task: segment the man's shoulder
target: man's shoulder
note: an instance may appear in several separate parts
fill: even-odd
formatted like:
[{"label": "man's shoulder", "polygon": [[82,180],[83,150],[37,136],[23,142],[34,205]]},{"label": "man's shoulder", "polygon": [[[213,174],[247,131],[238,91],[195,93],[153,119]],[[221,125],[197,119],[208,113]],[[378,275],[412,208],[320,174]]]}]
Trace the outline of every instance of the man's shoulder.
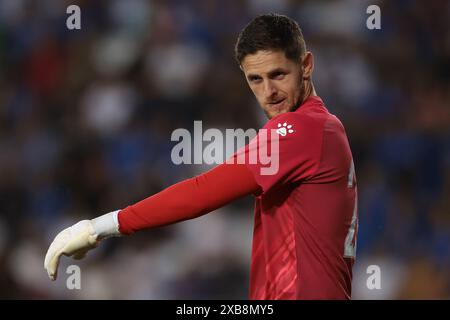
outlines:
[{"label": "man's shoulder", "polygon": [[276,116],[268,121],[264,127],[268,129],[275,129],[279,127],[289,123],[304,126],[318,126],[323,125],[323,114],[322,116],[317,113],[311,112],[300,112],[294,111],[292,112],[287,112]]},{"label": "man's shoulder", "polygon": [[298,128],[303,128],[307,130],[321,130],[326,126],[333,124],[338,126],[342,126],[341,121],[334,115],[330,113],[324,104],[321,98],[316,96],[307,99],[299,108],[294,111],[283,113],[272,118],[265,124],[264,129],[277,129],[285,127],[294,126]]}]

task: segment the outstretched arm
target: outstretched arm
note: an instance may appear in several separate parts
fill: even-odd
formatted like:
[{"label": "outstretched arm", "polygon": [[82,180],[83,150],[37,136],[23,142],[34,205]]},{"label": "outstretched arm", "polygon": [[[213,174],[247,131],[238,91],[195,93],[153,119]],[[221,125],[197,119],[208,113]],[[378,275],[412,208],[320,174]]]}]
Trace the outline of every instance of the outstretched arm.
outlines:
[{"label": "outstretched arm", "polygon": [[195,218],[212,211],[246,195],[259,193],[261,190],[249,169],[244,164],[232,164],[224,163],[198,176],[175,184],[160,192],[122,210],[111,212],[91,220],[83,220],[59,233],[50,246],[45,257],[44,266],[52,280],[56,279],[59,262],[61,255],[71,256],[76,259],[81,259],[91,249],[96,247],[101,240],[113,236],[128,235],[140,230],[175,223],[181,221]]},{"label": "outstretched arm", "polygon": [[192,219],[212,211],[225,205],[241,197],[258,192],[259,187],[255,181],[252,174],[246,166],[241,164],[222,164],[205,173],[195,177],[173,185],[158,193],[120,211],[118,217],[121,234],[129,234],[142,229],[165,225],[188,219]]}]

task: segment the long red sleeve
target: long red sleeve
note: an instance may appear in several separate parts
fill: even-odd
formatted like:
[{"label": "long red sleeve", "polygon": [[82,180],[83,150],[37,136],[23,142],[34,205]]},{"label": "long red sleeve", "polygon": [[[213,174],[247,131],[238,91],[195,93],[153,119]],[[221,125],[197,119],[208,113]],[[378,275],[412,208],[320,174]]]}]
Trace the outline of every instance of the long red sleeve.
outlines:
[{"label": "long red sleeve", "polygon": [[249,169],[244,164],[228,164],[224,163],[198,176],[183,181],[173,185],[162,191],[120,211],[118,217],[121,234],[130,234],[139,230],[154,227],[166,225],[181,221],[195,218],[221,207],[243,196],[256,193],[261,190]]}]

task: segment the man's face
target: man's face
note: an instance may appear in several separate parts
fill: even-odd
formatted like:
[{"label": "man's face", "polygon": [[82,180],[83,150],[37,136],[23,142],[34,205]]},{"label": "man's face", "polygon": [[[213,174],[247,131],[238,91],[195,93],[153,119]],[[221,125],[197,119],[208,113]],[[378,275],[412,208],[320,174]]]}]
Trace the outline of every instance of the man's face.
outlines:
[{"label": "man's face", "polygon": [[241,67],[244,72],[247,81],[257,100],[269,119],[277,115],[287,112],[293,111],[298,107],[302,100],[303,88],[303,75],[301,61],[297,63],[287,58],[283,51],[258,51],[254,54],[247,55],[242,61]]}]

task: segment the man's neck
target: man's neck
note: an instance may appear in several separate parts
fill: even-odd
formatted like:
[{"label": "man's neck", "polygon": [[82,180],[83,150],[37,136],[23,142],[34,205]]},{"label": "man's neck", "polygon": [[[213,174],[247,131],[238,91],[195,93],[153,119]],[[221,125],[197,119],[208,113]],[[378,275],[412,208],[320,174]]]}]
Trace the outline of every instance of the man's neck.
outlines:
[{"label": "man's neck", "polygon": [[308,98],[313,96],[317,96],[317,94],[315,90],[314,86],[311,80],[307,80],[309,81],[305,81],[304,90],[304,94],[303,98],[302,103],[308,99]]}]

